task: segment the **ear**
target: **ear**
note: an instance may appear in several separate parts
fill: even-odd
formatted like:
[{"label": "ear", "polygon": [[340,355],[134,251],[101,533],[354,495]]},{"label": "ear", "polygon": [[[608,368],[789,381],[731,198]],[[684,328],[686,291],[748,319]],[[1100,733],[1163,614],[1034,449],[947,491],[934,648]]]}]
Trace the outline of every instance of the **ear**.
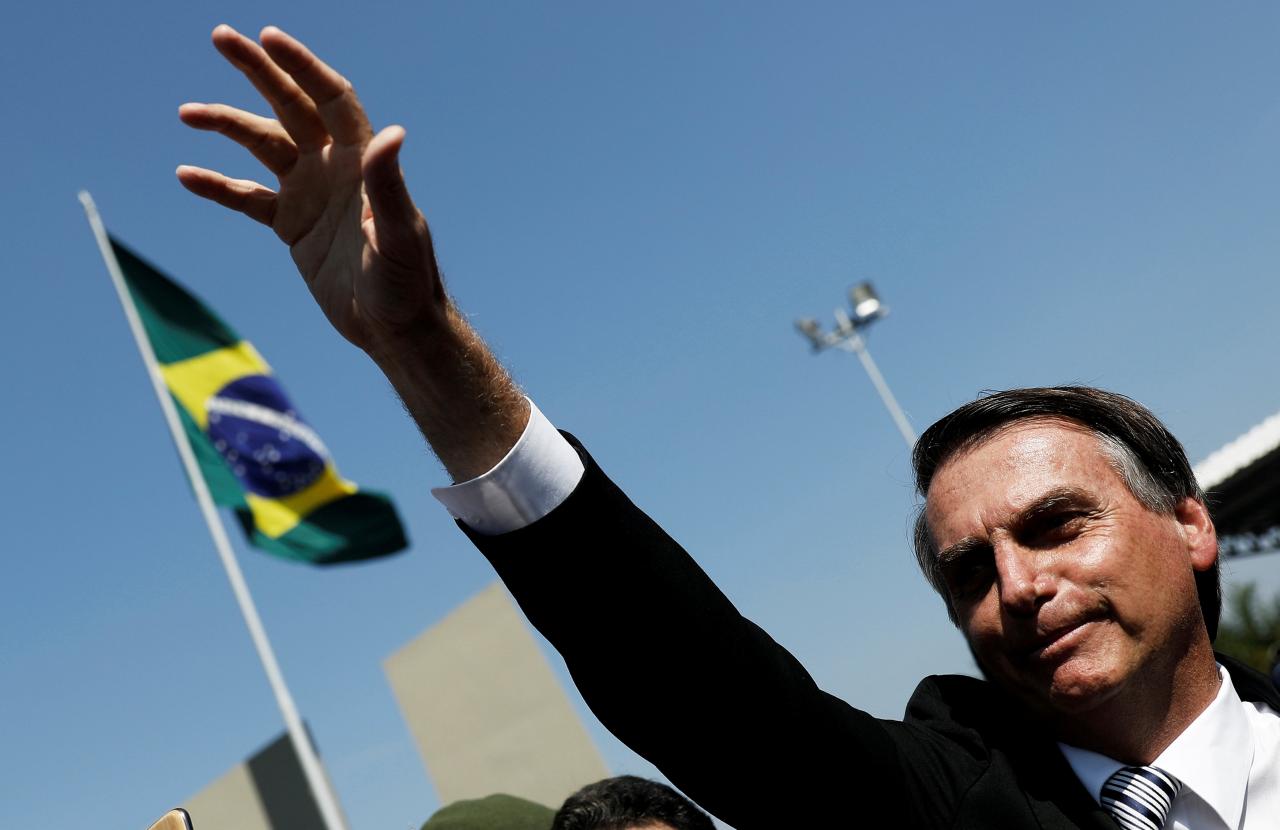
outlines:
[{"label": "ear", "polygon": [[1188,551],[1193,569],[1198,572],[1208,571],[1218,558],[1218,543],[1215,529],[1207,507],[1199,500],[1189,497],[1184,499],[1175,507],[1174,515],[1181,528],[1187,543]]}]

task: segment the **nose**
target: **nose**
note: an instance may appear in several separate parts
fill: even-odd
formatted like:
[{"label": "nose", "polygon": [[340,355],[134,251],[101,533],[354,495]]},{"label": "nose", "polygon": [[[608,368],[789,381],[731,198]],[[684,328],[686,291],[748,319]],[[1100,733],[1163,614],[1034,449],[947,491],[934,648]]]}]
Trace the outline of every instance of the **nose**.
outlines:
[{"label": "nose", "polygon": [[1056,592],[1056,579],[1043,552],[1019,544],[1014,540],[1006,538],[994,541],[994,553],[997,588],[1002,608],[1012,615],[1025,617],[1034,614],[1038,608],[1050,600]]}]

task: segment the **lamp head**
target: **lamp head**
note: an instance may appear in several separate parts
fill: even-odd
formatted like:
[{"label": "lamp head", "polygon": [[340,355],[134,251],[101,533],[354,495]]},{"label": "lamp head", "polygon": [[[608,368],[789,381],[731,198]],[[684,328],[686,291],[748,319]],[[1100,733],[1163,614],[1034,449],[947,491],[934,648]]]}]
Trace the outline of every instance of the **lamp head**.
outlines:
[{"label": "lamp head", "polygon": [[809,340],[815,349],[819,348],[823,341],[821,329],[818,321],[812,318],[803,318],[795,321],[795,325],[798,331]]},{"label": "lamp head", "polygon": [[880,315],[883,310],[882,304],[872,284],[868,281],[863,281],[852,287],[849,292],[850,303],[856,321],[861,322]]}]

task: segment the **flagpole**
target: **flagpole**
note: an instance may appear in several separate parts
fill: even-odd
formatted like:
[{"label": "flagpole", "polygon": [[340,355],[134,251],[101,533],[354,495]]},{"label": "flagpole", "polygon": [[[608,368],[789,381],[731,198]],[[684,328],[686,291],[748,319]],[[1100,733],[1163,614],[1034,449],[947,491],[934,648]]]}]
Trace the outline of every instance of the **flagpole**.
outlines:
[{"label": "flagpole", "polygon": [[308,784],[319,808],[327,830],[346,830],[346,824],[285,681],[207,485],[181,423],[173,400],[162,376],[152,347],[125,283],[124,278],[93,200],[86,190],[79,195],[143,361],[207,526],[221,560],[282,715]]}]

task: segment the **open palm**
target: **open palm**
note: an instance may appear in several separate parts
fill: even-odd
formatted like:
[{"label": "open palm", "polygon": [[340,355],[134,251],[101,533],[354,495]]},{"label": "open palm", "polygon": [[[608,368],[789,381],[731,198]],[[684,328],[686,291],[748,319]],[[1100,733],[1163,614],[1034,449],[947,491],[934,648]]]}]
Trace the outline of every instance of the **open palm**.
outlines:
[{"label": "open palm", "polygon": [[251,180],[234,180],[214,171],[188,166],[178,168],[179,181],[188,189],[267,225],[290,247],[294,261],[324,313],[344,338],[369,351],[418,327],[440,321],[445,302],[426,223],[408,195],[396,160],[405,132],[392,126],[375,135],[351,85],[299,42],[273,26],[263,30],[260,44],[223,24],[213,31],[214,47],[252,82],[274,111],[275,120],[221,104],[184,104],[179,115],[188,126],[222,133],[246,148],[279,180],[276,191]]}]

